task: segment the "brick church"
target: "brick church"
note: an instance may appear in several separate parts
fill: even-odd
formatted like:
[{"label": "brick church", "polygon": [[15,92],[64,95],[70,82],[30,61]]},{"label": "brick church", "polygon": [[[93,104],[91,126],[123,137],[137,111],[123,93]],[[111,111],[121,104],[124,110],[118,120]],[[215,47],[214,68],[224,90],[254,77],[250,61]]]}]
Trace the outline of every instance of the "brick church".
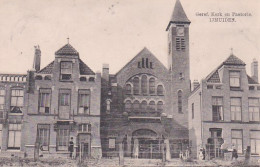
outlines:
[{"label": "brick church", "polygon": [[123,148],[125,156],[133,156],[141,158],[160,158],[162,155],[161,145],[165,144],[167,158],[178,157],[180,151],[185,150],[189,144],[188,129],[188,97],[190,93],[190,78],[189,43],[189,28],[190,22],[185,13],[179,0],[177,0],[170,20],[166,28],[168,35],[168,67],[166,67],[146,48],[142,49],[134,58],[115,74],[109,74],[109,64],[104,64],[102,73],[101,110],[101,139],[103,156],[117,156],[119,149],[118,144],[123,142]]}]

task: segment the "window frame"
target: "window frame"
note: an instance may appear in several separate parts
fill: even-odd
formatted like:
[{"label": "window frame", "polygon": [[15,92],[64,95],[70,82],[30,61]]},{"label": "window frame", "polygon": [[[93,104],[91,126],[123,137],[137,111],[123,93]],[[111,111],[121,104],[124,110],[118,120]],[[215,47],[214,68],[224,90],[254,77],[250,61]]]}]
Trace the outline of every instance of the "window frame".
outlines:
[{"label": "window frame", "polygon": [[[8,126],[8,136],[7,145],[7,149],[14,150],[20,150],[21,148],[22,131],[22,124],[14,123],[10,124]],[[13,132],[14,135],[12,136],[13,138],[13,147],[12,147],[8,144],[10,144],[10,132]],[[17,142],[20,138],[19,144],[19,147],[16,147],[16,140]],[[20,137],[19,136],[17,141],[17,133],[19,134],[20,132]],[[17,126],[16,128],[12,128],[11,130],[11,125],[13,125],[13,127]]]},{"label": "window frame", "polygon": [[[52,92],[51,88],[41,88],[39,89],[38,104],[38,113],[41,114],[51,114],[51,104],[52,96]],[[49,101],[48,99],[49,106],[46,106],[46,100],[45,98],[45,103],[43,107],[41,103],[42,94],[49,94]],[[49,113],[46,113],[46,107],[49,107]],[[45,112],[40,112],[41,108],[45,108]],[[46,99],[46,96],[45,97]]]},{"label": "window frame", "polygon": [[[21,110],[24,106],[24,93],[25,93],[24,89],[20,88],[11,88],[10,104],[10,114],[23,114],[22,110]],[[13,109],[16,107],[18,107],[21,112],[22,113],[17,113],[13,112]],[[13,95],[13,91],[19,91],[19,94],[19,95]],[[17,104],[19,100],[20,97],[21,99],[22,105],[19,105]],[[16,105],[13,105],[12,99],[15,99],[16,103]],[[20,94],[22,91],[22,95],[20,95]]]},{"label": "window frame", "polygon": [[[248,110],[249,118],[249,122],[260,122],[260,98],[254,97],[248,97]],[[252,120],[257,117],[257,114],[256,115],[255,117],[254,113],[257,113],[257,112],[251,111],[250,112],[250,108],[253,108],[255,110],[257,108],[258,108],[258,116],[258,120]],[[250,104],[250,100],[258,100],[258,104],[254,105]],[[252,117],[251,118],[250,113],[252,113]]]},{"label": "window frame", "polygon": [[[229,73],[229,84],[231,89],[234,88],[240,88],[241,86],[241,72],[240,71],[236,71],[230,70]],[[233,82],[231,82],[231,79],[235,79],[234,80],[238,79],[238,85],[233,85]],[[237,73],[238,75],[238,77],[235,75],[232,76],[231,74],[233,73]]]},{"label": "window frame", "polygon": [[[56,142],[56,150],[59,151],[68,151],[69,142],[70,136],[70,130],[69,125],[59,125],[57,129]],[[60,140],[61,136],[60,132],[63,131],[62,138],[63,138],[61,142],[62,143],[60,146]],[[64,134],[64,131],[67,131],[68,132],[67,139],[65,137],[63,134]],[[65,145],[63,145],[64,143],[65,140]]]},{"label": "window frame", "polygon": [[[242,120],[242,97],[230,97],[230,117],[232,122],[241,122]],[[237,107],[240,107],[240,120],[237,120],[236,118],[236,114],[235,113],[238,111],[232,111],[232,107],[235,107],[237,110]],[[232,99],[240,99],[240,106],[233,104],[232,106]],[[234,114],[235,119],[232,119],[232,113],[235,112]]]},{"label": "window frame", "polygon": [[[236,146],[237,144],[237,140],[241,140],[241,150],[238,150],[238,148],[239,147],[235,146],[237,150],[238,153],[242,154],[243,152],[243,130],[241,129],[231,129],[231,142],[233,146],[233,140],[236,140]],[[237,131],[241,132],[241,138],[233,137],[232,133],[233,135],[232,131]]]},{"label": "window frame", "polygon": [[[224,110],[223,101],[223,97],[221,96],[212,96],[212,120],[213,122],[217,122],[224,121]],[[219,108],[218,109],[217,111],[219,115],[221,118],[220,120],[218,116],[218,119],[213,119],[215,118],[214,115],[214,107],[218,107],[220,107],[221,111],[220,112]],[[220,100],[221,102],[221,104],[217,104],[219,102],[218,99],[222,99]],[[216,101],[213,100],[216,99]],[[214,104],[215,102],[216,104]]]},{"label": "window frame", "polygon": [[[78,114],[81,115],[90,115],[91,101],[91,90],[89,89],[79,89],[78,92]],[[86,106],[84,105],[85,103],[81,105],[80,106],[81,99],[83,95],[86,96],[86,100],[88,97],[88,105]],[[80,109],[83,108],[83,113],[80,113]],[[85,107],[89,107],[87,109],[87,112],[85,112]]]},{"label": "window frame", "polygon": [[[251,130],[249,131],[250,139],[251,152],[252,154],[256,154],[260,155],[260,147],[258,149],[256,148],[257,146],[256,140],[257,141],[260,143],[260,138],[255,138],[251,137],[251,135],[252,137],[251,132],[258,132],[258,134],[260,134],[260,130]],[[253,152],[252,145],[252,140],[254,140],[254,147],[255,145],[254,151],[256,152]],[[257,152],[258,150],[259,152]]]},{"label": "window frame", "polygon": [[[71,61],[61,61],[60,64],[60,80],[65,81],[71,81],[72,80],[73,66],[73,62]],[[68,63],[70,63],[71,68],[64,68],[62,64],[65,63],[63,64]],[[70,75],[70,78],[68,79],[63,78],[63,75],[68,75],[66,76]],[[63,72],[63,70],[66,71],[66,69],[70,69],[68,71],[70,70],[70,72]]]},{"label": "window frame", "polygon": [[[48,143],[46,147],[45,146],[45,144],[42,149],[44,150],[42,151],[49,151],[50,141],[50,124],[37,124],[37,136],[39,139],[40,145],[41,145],[40,130],[44,130],[42,131],[46,130],[47,132],[47,143]],[[44,141],[46,141],[46,139],[44,136]],[[48,125],[48,128],[44,128],[42,127],[47,127]],[[47,146],[47,149],[44,148],[46,148]]]}]

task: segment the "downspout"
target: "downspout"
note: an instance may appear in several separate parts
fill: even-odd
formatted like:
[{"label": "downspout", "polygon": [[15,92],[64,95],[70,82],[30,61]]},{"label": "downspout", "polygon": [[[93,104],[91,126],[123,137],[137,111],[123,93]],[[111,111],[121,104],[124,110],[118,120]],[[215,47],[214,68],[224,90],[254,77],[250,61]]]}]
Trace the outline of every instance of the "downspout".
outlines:
[{"label": "downspout", "polygon": [[200,109],[201,123],[201,142],[203,148],[203,122],[202,115],[203,117],[202,112],[202,88],[200,93],[199,91],[200,99]]}]

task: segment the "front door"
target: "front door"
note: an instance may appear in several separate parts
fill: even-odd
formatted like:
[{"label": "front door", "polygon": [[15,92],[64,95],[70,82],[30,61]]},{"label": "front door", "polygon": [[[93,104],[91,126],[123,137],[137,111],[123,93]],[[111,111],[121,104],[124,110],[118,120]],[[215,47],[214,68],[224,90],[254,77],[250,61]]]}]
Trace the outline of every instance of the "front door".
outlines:
[{"label": "front door", "polygon": [[147,139],[139,139],[139,156],[138,156],[139,158],[152,159],[157,159],[162,158],[161,144],[160,144],[159,140]]},{"label": "front door", "polygon": [[78,149],[79,157],[80,155],[82,159],[84,159],[88,157],[90,157],[91,154],[90,153],[91,143],[90,145],[91,141],[90,138],[90,134],[84,133],[80,134],[78,136]]}]

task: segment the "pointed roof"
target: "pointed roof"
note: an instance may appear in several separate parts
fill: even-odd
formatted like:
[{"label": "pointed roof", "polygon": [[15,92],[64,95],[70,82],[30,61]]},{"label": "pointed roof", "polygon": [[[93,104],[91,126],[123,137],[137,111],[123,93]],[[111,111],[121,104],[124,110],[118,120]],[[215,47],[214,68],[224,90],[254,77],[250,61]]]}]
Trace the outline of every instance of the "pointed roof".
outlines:
[{"label": "pointed roof", "polygon": [[232,54],[223,62],[223,65],[236,65],[245,66],[246,64],[240,59]]},{"label": "pointed roof", "polygon": [[190,24],[191,23],[187,16],[186,15],[186,14],[179,0],[176,0],[175,6],[173,12],[169,23],[166,30],[168,30],[169,27],[171,23],[186,23]]},{"label": "pointed roof", "polygon": [[247,76],[248,80],[248,84],[258,84],[258,82],[257,82],[252,78],[248,75]]},{"label": "pointed roof", "polygon": [[52,61],[52,62],[38,72],[38,73],[43,74],[52,74],[53,69],[54,65],[54,61]]},{"label": "pointed roof", "polygon": [[80,58],[79,60],[79,66],[80,74],[83,75],[95,75],[95,73],[83,62]]},{"label": "pointed roof", "polygon": [[69,43],[67,44],[61,48],[57,51],[56,50],[55,55],[79,55],[79,54],[76,49],[74,49]]}]

